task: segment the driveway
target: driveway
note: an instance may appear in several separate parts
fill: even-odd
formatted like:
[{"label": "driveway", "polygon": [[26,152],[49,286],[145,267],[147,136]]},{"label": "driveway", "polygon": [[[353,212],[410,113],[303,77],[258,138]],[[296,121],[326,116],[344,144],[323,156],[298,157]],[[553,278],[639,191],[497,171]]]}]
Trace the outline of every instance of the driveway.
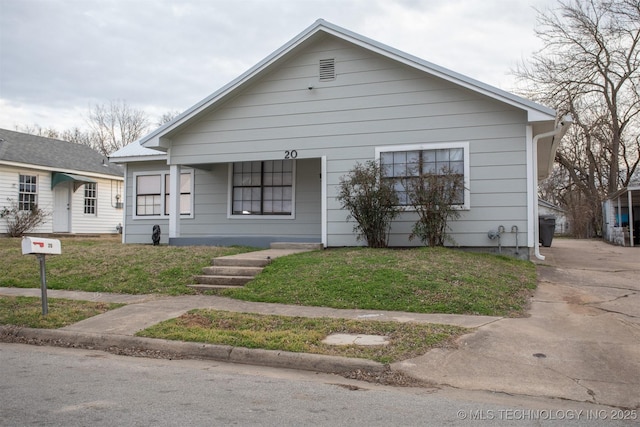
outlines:
[{"label": "driveway", "polygon": [[435,383],[464,389],[485,390],[514,394],[550,397],[589,402],[626,408],[640,408],[640,248],[616,247],[597,240],[556,239],[550,248],[540,248],[546,260],[537,262],[538,287],[533,296],[528,318],[502,319],[479,328],[474,333],[461,337],[456,349],[436,349],[418,358],[396,363],[394,369],[405,370],[413,376]]}]

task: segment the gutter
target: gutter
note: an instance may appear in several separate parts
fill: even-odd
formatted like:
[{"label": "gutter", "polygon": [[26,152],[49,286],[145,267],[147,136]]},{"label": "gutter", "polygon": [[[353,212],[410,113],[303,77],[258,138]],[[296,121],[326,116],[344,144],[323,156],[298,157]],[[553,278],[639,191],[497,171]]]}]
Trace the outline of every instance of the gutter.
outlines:
[{"label": "gutter", "polygon": [[534,256],[540,260],[544,260],[546,258],[540,253],[539,240],[539,233],[540,235],[539,224],[534,221],[539,216],[538,207],[538,193],[537,189],[538,175],[538,153],[537,149],[539,140],[545,138],[552,137],[553,139],[551,149],[552,153],[555,153],[559,145],[561,140],[568,130],[572,123],[572,120],[570,116],[565,116],[565,117],[554,130],[545,133],[539,134],[534,137],[532,142],[534,155],[533,158],[533,178],[535,185],[533,210],[534,226]]}]

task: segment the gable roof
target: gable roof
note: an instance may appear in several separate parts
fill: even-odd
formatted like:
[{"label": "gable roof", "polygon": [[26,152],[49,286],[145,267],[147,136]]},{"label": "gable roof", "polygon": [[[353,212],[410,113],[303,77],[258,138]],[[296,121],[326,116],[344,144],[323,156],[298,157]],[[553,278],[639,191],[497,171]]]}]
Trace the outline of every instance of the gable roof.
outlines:
[{"label": "gable roof", "polygon": [[48,170],[89,173],[102,175],[122,177],[124,175],[122,166],[109,163],[107,158],[88,146],[71,142],[0,129],[0,164],[11,164],[36,167]]},{"label": "gable roof", "polygon": [[163,150],[168,149],[168,144],[161,141],[162,136],[166,135],[228,95],[286,56],[303,43],[320,33],[329,34],[434,76],[438,77],[499,101],[526,111],[529,123],[554,121],[556,114],[554,110],[526,99],[450,70],[401,51],[328,22],[320,18],[313,24],[290,41],[244,73],[169,122],[155,130],[141,139],[140,144],[145,147]]},{"label": "gable roof", "polygon": [[165,153],[142,146],[140,140],[137,140],[121,148],[110,155],[108,159],[114,163],[122,163],[139,161],[160,160],[166,160],[167,156]]}]

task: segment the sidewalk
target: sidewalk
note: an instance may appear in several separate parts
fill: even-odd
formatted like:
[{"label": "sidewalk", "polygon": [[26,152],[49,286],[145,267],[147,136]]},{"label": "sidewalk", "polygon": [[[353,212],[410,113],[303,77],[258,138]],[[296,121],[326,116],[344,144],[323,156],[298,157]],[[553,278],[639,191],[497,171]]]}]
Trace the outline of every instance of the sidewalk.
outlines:
[{"label": "sidewalk", "polygon": [[[66,342],[85,347],[112,351],[117,349],[151,355],[158,354],[175,357],[209,358],[222,361],[334,373],[350,372],[357,370],[380,372],[387,368],[379,363],[367,360],[265,350],[254,350],[196,343],[189,343],[134,337],[136,332],[166,319],[177,317],[191,309],[201,308],[277,315],[452,324],[476,330],[458,339],[458,348],[434,349],[419,357],[392,364],[391,370],[430,383],[471,390],[481,390],[595,403],[630,409],[640,409],[640,283],[637,279],[640,269],[640,248],[615,247],[599,241],[555,239],[552,247],[541,249],[547,259],[537,263],[539,282],[527,318],[509,318],[337,309],[248,302],[213,296],[188,296],[120,295],[49,290],[48,297],[124,303],[128,305],[57,330],[24,329],[8,331],[29,340],[39,340],[46,343]],[[40,296],[40,289],[0,288],[0,295]]]},{"label": "sidewalk", "polygon": [[[322,307],[310,307],[279,304],[249,302],[216,296],[194,295],[181,296],[129,295],[53,290],[47,290],[48,297],[103,302],[125,303],[125,306],[56,330],[9,328],[13,334],[19,334],[23,339],[50,342],[65,342],[79,346],[105,350],[116,348],[125,353],[138,352],[159,353],[173,357],[193,357],[240,363],[332,373],[343,373],[357,370],[381,372],[387,368],[381,364],[367,360],[350,358],[254,349],[242,349],[225,346],[181,342],[135,337],[136,332],[165,320],[177,317],[193,309],[212,309],[228,311],[291,316],[343,318],[348,319],[448,324],[470,328],[477,328],[502,319],[498,317],[408,313],[372,310],[345,310]],[[39,288],[0,288],[0,296],[41,296]]]}]

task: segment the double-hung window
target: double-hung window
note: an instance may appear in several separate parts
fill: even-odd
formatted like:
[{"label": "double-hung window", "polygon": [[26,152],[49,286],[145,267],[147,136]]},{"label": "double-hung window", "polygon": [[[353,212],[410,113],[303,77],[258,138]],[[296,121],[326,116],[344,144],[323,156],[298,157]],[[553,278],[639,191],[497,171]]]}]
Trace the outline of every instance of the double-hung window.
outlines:
[{"label": "double-hung window", "polygon": [[293,187],[294,165],[293,160],[273,160],[269,161],[235,162],[232,166],[232,215],[273,215],[280,216],[293,214]]},{"label": "double-hung window", "polygon": [[[170,172],[154,172],[146,173],[134,174],[135,196],[135,215],[138,217],[165,217],[169,215],[170,197],[169,186]],[[193,196],[193,171],[182,172],[180,176],[180,216],[188,216],[192,215]]]},{"label": "double-hung window", "polygon": [[381,147],[375,150],[380,160],[381,171],[384,179],[392,179],[398,196],[400,205],[409,207],[410,203],[404,182],[420,175],[437,175],[450,174],[458,176],[464,184],[464,188],[460,188],[455,198],[455,205],[462,209],[469,209],[469,154],[468,143],[463,142],[459,143],[442,143]]},{"label": "double-hung window", "polygon": [[97,183],[88,183],[90,182],[84,184],[84,213],[90,215],[96,215],[97,211]]},{"label": "double-hung window", "polygon": [[37,175],[24,175],[20,174],[19,177],[19,186],[18,203],[18,207],[20,211],[31,211],[37,204]]},{"label": "double-hung window", "polygon": [[162,184],[162,174],[155,174],[151,175],[140,175],[136,176],[136,216],[160,216],[162,212],[161,203],[162,205],[162,192],[161,188]]}]

